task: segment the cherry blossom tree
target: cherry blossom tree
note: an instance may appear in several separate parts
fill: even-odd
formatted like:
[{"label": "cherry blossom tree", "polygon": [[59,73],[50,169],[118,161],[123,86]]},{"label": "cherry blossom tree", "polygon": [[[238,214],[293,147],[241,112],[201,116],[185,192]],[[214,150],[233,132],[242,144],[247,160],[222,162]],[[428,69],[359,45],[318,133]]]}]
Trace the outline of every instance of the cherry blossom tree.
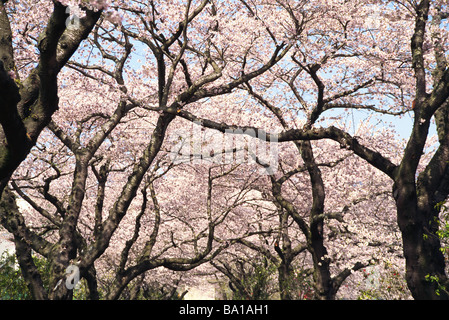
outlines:
[{"label": "cherry blossom tree", "polygon": [[69,28],[67,22],[69,15],[64,3],[57,1],[2,1],[0,5],[1,22],[1,76],[1,125],[0,138],[1,142],[0,161],[0,188],[3,189],[12,173],[26,156],[38,138],[41,131],[49,122],[53,114],[58,108],[58,90],[57,77],[60,71],[77,50],[83,40],[89,35],[102,13],[103,7],[96,1],[82,5],[84,16],[78,20],[78,25]]},{"label": "cherry blossom tree", "polygon": [[[314,154],[312,150],[296,144],[289,156],[281,156],[282,171],[266,178],[264,187],[258,185],[258,190],[264,194],[265,202],[270,198],[277,222],[272,220],[265,225],[266,235],[263,239],[236,238],[235,242],[245,246],[257,252],[277,267],[278,272],[279,290],[281,299],[292,299],[296,297],[298,287],[293,284],[297,281],[298,261],[308,261],[301,269],[312,275],[313,280],[309,283],[314,293],[307,296],[317,299],[335,299],[337,295],[357,297],[354,293],[339,293],[341,287],[354,272],[370,265],[382,264],[393,261],[395,265],[402,266],[399,229],[393,227],[395,221],[393,200],[390,194],[391,184],[377,169],[373,170],[366,164],[349,153],[342,153],[338,145],[322,143],[315,150],[319,157],[307,158]],[[299,152],[306,157],[301,163],[285,161]],[[309,171],[313,168],[323,178],[317,181],[312,179]],[[361,172],[370,173],[368,177],[360,178],[353,172],[354,168]],[[317,189],[322,191],[320,201],[317,200]],[[318,210],[314,210],[317,202],[323,206]],[[312,153],[304,155],[305,149]]]},{"label": "cherry blossom tree", "polygon": [[[158,166],[160,153],[168,127],[174,121],[177,110],[196,101],[228,93],[241,84],[266,72],[286,54],[291,45],[275,38],[272,31],[248,12],[247,8],[241,4],[229,11],[208,1],[142,3],[136,2],[109,4],[116,11],[102,16],[91,26],[92,32],[74,57],[64,59],[67,68],[54,75],[54,99],[59,89],[59,110],[51,120],[47,117],[48,131],[41,135],[42,142],[36,146],[36,159],[33,155],[16,171],[12,187],[27,200],[46,223],[41,220],[34,221],[31,214],[24,215],[16,203],[16,197],[9,187],[4,189],[2,209],[2,225],[15,236],[17,259],[35,299],[66,299],[72,297],[72,292],[63,282],[69,280],[68,267],[75,266],[81,277],[87,279],[91,298],[98,298],[94,263],[113,245],[121,230],[119,226],[125,223],[128,237],[121,251],[116,274],[116,286],[109,297],[116,299],[129,282],[148,270],[162,266],[177,270],[189,269],[207,260],[212,248],[215,226],[223,221],[224,217],[212,218],[210,209],[206,209],[207,219],[197,225],[192,225],[189,217],[175,216],[193,233],[191,240],[185,238],[179,243],[172,238],[172,244],[160,249],[162,253],[185,246],[193,247],[190,257],[184,259],[169,252],[170,257],[156,258],[152,256],[161,218],[159,199],[154,189],[153,179],[148,173],[155,168],[163,172],[171,167]],[[150,198],[155,215],[149,239],[141,249],[140,256],[132,266],[127,259],[140,231],[140,226]],[[47,258],[51,265],[50,291],[46,292],[32,258],[32,250]],[[58,12],[67,8],[63,5],[79,5],[71,2],[55,3]],[[92,185],[97,185],[95,201],[88,195]],[[248,20],[244,25],[236,24],[232,15]],[[114,183],[116,187],[110,194],[106,194],[107,183]],[[24,40],[33,41],[33,35],[22,31]],[[131,67],[143,58],[145,65],[138,69]],[[45,163],[41,169],[33,164],[38,158]],[[24,190],[34,189],[40,192],[28,196]],[[33,224],[39,224],[44,233],[34,231]],[[96,1],[96,5],[105,8],[105,3]],[[27,180],[43,181],[27,185]],[[179,200],[182,196],[172,192],[172,196]],[[253,24],[259,27],[252,29],[245,27]],[[104,215],[106,202],[109,214]],[[100,17],[101,11],[91,11]],[[205,189],[211,192],[212,184]],[[240,41],[244,34],[246,41]]]},{"label": "cherry blossom tree", "polygon": [[[400,236],[394,225],[395,220],[393,200],[390,194],[391,184],[380,172],[353,156],[350,152],[340,149],[338,144],[323,141],[316,145],[314,151],[297,143],[279,152],[279,172],[266,175],[267,164],[254,154],[255,161],[263,170],[260,176],[249,167],[238,171],[240,179],[249,180],[248,175],[254,176],[253,181],[248,187],[254,189],[253,210],[259,213],[257,222],[238,220],[241,227],[252,224],[257,228],[257,236],[241,238],[236,231],[231,242],[244,246],[256,252],[277,269],[280,295],[282,299],[291,299],[297,296],[293,284],[296,277],[297,261],[306,257],[308,261],[306,268],[315,277],[310,287],[315,287],[316,298],[327,299],[334,299],[342,285],[353,272],[371,264],[393,263],[402,266]],[[235,289],[249,297],[251,292],[238,289],[240,269],[244,269],[241,259],[251,261],[256,258],[240,258],[243,256],[254,257],[243,250],[238,253],[228,253],[229,261],[221,257],[211,263],[227,276]],[[385,128],[374,137],[363,137],[364,140],[374,142],[380,136],[394,144],[395,135]],[[315,168],[315,173],[323,177],[316,182],[307,176],[309,168]],[[312,211],[317,197],[315,188],[322,191],[318,203],[323,203],[319,210]],[[240,217],[248,217],[252,215],[240,207],[235,209]],[[311,230],[317,222],[321,227],[314,236]],[[304,160],[298,161],[298,152],[301,157],[305,149],[309,151]],[[369,128],[360,128],[359,136],[363,136]],[[282,116],[278,114],[279,122],[286,124]],[[234,259],[240,268],[235,269],[232,262]],[[319,155],[317,161],[313,156],[315,152]],[[358,172],[364,172],[363,178],[358,176]],[[276,114],[276,109],[268,107]]]},{"label": "cherry blossom tree", "polygon": [[[254,168],[265,170],[265,195],[269,195],[275,208],[278,246],[270,247],[270,254],[288,271],[285,255],[300,248],[308,251],[318,298],[334,298],[344,279],[371,259],[376,248],[379,256],[397,245],[396,231],[388,228],[394,210],[401,234],[408,286],[415,299],[447,299],[446,290],[435,290],[446,285],[445,264],[438,235],[440,207],[447,197],[447,100],[449,92],[446,56],[448,41],[448,5],[443,1],[361,0],[341,1],[247,0],[129,1],[8,1],[0,2],[1,106],[0,186],[2,191],[0,223],[14,235],[17,258],[35,299],[70,299],[73,292],[63,283],[70,278],[66,269],[74,265],[88,284],[91,298],[99,298],[96,263],[109,260],[115,281],[108,297],[117,299],[130,282],[159,266],[184,271],[209,261],[234,242],[246,243],[247,247],[261,247],[255,238],[275,234],[268,228],[251,229],[248,217],[255,213],[254,197],[245,181],[255,181]],[[287,143],[293,150],[278,155],[286,170],[267,164],[260,154],[245,156],[256,160],[256,166],[210,165],[190,166],[180,160],[178,135],[194,121],[201,133],[245,134],[263,141]],[[390,116],[399,117],[408,114],[415,120],[405,148],[386,130],[380,134],[367,123]],[[35,251],[51,263],[51,290],[47,293],[31,256]],[[218,160],[230,151],[216,141],[199,160]],[[427,151],[429,129],[433,120],[439,137],[434,150]],[[368,111],[375,115],[357,128],[350,115]],[[345,243],[369,243],[344,255]],[[194,141],[185,145],[190,147],[189,160],[195,159],[198,145]],[[25,210],[16,205],[19,196],[32,206]],[[389,184],[384,179],[389,178],[395,207],[385,192]],[[385,231],[384,239],[376,239],[373,229]],[[296,247],[290,246],[292,228]],[[300,184],[309,192],[298,192]],[[23,20],[31,12],[35,18]]]},{"label": "cherry blossom tree", "polygon": [[[293,39],[297,40],[288,64],[285,60],[274,75],[276,80],[247,84],[248,88],[262,105],[272,104],[283,112],[293,114],[292,123],[297,123],[296,116],[302,114],[305,120],[301,125],[276,134],[278,141],[331,139],[348,149],[391,178],[394,183],[392,194],[396,202],[397,220],[402,236],[408,286],[415,299],[448,299],[446,293],[436,289],[446,286],[447,279],[444,260],[438,235],[440,203],[446,200],[448,193],[446,180],[447,156],[446,107],[449,93],[446,54],[448,44],[447,5],[444,1],[353,1],[351,7],[342,1],[314,2],[307,11],[288,1],[280,2],[298,26],[303,26],[301,22],[311,18],[305,29]],[[378,114],[398,116],[407,113],[414,117],[410,136],[398,162],[393,162],[389,156],[380,152],[340,127],[326,125],[326,112],[341,110],[369,110]],[[219,122],[211,118],[205,118],[184,110],[178,114],[189,120],[201,121],[205,126],[221,131],[240,128],[244,132],[249,129],[264,137],[270,137],[261,126],[248,125],[239,127],[230,122]],[[420,165],[432,121],[436,124],[439,139],[438,147],[425,167]],[[427,281],[429,275],[439,281]]]}]

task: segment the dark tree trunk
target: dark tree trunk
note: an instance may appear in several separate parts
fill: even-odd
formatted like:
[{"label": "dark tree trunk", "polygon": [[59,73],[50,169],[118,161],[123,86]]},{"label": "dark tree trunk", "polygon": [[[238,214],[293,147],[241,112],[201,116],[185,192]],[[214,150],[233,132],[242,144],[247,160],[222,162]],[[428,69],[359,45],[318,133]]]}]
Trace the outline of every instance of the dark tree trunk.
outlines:
[{"label": "dark tree trunk", "polygon": [[290,269],[285,263],[281,263],[281,264],[278,268],[278,278],[280,293],[280,299],[283,300],[291,300],[293,299],[290,293],[291,279],[291,275],[292,273]]},{"label": "dark tree trunk", "polygon": [[[396,195],[397,214],[399,227],[402,234],[403,246],[403,250],[406,262],[406,280],[413,297],[418,300],[431,300],[448,299],[449,297],[444,288],[447,280],[445,272],[445,262],[441,247],[440,240],[437,234],[439,218],[438,220],[439,211],[424,192],[417,192],[413,185],[408,186],[395,186],[394,194]],[[428,277],[432,277],[433,281]]]},{"label": "dark tree trunk", "polygon": [[[39,62],[36,68],[32,70],[26,79],[17,79],[18,75],[14,61],[13,52],[12,34],[8,15],[4,5],[7,1],[1,1],[0,7],[0,126],[0,193],[7,184],[11,175],[25,158],[35,143],[44,127],[48,124],[53,114],[58,109],[57,76],[59,72],[78,48],[80,43],[89,35],[101,15],[101,10],[96,12],[87,10],[85,17],[80,20],[80,27],[76,29],[66,29],[66,21],[68,14],[65,7],[59,2],[54,2],[54,10],[40,39],[38,46],[40,53]],[[15,74],[16,81],[12,79],[11,74]]]}]

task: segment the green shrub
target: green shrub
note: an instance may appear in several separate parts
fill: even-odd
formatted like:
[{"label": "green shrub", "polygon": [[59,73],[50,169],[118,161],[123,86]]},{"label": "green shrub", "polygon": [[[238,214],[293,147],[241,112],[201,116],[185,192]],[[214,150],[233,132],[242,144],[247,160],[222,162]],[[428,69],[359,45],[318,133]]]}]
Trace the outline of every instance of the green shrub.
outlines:
[{"label": "green shrub", "polygon": [[[16,255],[5,251],[0,257],[0,300],[28,300],[33,298],[27,286],[17,262]],[[34,262],[43,278],[44,285],[48,285],[49,266],[45,258],[33,257]]]}]

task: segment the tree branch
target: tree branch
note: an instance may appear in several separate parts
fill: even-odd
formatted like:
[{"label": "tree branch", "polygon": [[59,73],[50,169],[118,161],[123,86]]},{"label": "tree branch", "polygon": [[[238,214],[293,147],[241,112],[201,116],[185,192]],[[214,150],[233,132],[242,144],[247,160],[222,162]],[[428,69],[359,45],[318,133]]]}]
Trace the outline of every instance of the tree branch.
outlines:
[{"label": "tree branch", "polygon": [[333,126],[326,128],[315,128],[303,130],[301,129],[291,129],[283,131],[279,133],[269,133],[262,129],[250,126],[245,126],[229,125],[223,122],[219,123],[211,120],[198,117],[185,110],[179,110],[179,112],[169,111],[178,116],[190,121],[198,123],[205,127],[217,130],[223,133],[244,134],[269,142],[281,142],[303,140],[310,140],[331,139],[339,143],[341,147],[352,151],[365,160],[386,174],[390,177],[394,177],[397,166],[388,159],[384,157],[378,152],[371,149],[360,144],[357,139],[344,131]]}]

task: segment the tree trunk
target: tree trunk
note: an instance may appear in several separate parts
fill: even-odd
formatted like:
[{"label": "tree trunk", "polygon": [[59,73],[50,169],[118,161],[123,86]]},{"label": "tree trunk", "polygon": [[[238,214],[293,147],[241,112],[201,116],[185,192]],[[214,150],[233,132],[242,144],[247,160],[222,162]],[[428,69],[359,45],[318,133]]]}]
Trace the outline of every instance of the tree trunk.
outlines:
[{"label": "tree trunk", "polygon": [[[398,222],[403,241],[403,249],[406,262],[406,278],[408,286],[414,299],[419,300],[432,300],[449,299],[447,292],[438,285],[444,286],[447,280],[445,272],[445,264],[444,257],[441,251],[440,239],[436,233],[438,229],[438,211],[424,192],[417,192],[414,184],[407,185],[395,185],[394,193],[396,201]],[[433,281],[428,277],[432,277]]]},{"label": "tree trunk", "polygon": [[335,300],[335,295],[332,289],[332,281],[330,273],[329,258],[327,258],[327,251],[322,242],[322,238],[314,241],[313,247],[314,247],[312,254],[314,266],[314,274],[313,274],[315,286],[315,295],[316,299],[321,300]]},{"label": "tree trunk", "polygon": [[278,268],[278,278],[280,293],[280,299],[283,300],[293,300],[291,293],[292,279],[292,275],[293,271],[291,268],[290,263],[281,262],[281,263]]},{"label": "tree trunk", "polygon": [[34,300],[47,300],[48,298],[47,294],[44,287],[42,279],[38,270],[33,260],[32,256],[32,252],[30,248],[21,238],[15,237],[15,250],[18,261],[23,277]]}]

